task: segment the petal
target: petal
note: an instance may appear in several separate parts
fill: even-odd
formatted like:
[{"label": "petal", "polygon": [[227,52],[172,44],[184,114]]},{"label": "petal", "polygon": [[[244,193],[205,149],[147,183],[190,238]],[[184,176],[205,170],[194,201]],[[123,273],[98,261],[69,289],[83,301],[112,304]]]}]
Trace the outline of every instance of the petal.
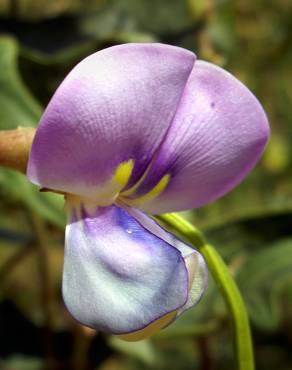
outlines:
[{"label": "petal", "polygon": [[[173,118],[195,60],[195,55],[187,50],[172,46],[157,44],[126,44],[112,47],[98,52],[83,60],[70,72],[53,97],[42,118],[33,143],[28,166],[28,175],[31,181],[43,187],[89,197],[96,197],[105,191],[107,197],[112,196],[127,184],[131,185],[142,175],[163,138]],[[118,168],[119,170],[116,181],[117,185],[112,187],[112,180]],[[104,194],[99,198],[105,198]]]},{"label": "petal", "polygon": [[188,285],[189,281],[187,269],[181,252],[159,237],[150,232],[125,210],[115,206],[97,208],[92,216],[83,208],[79,214],[75,207],[71,213],[71,218],[66,230],[66,241],[63,280],[63,295],[66,306],[73,316],[84,325],[112,334],[122,334],[140,330],[150,325],[157,320],[167,317],[164,326],[174,315],[169,315],[185,305],[188,298]]},{"label": "petal", "polygon": [[[218,198],[238,184],[252,168],[260,157],[263,151],[269,135],[269,128],[266,116],[259,102],[254,96],[240,81],[224,70],[212,64],[202,61],[197,61],[189,79],[172,124],[151,168],[143,182],[132,196],[135,200],[127,203],[152,213],[159,213],[183,210],[202,206]],[[151,190],[167,175],[169,180],[165,189],[157,198],[147,197],[147,193],[151,195]]]},{"label": "petal", "polygon": [[177,312],[177,316],[181,315],[185,311],[189,309],[199,302],[203,294],[207,288],[208,282],[208,274],[207,267],[204,260],[202,256],[199,252],[193,250],[193,253],[185,257],[185,262],[188,270],[189,282],[189,292],[188,299],[184,306],[181,307]]},{"label": "petal", "polygon": [[178,316],[186,310],[192,307],[199,302],[208,285],[208,272],[206,264],[202,255],[197,251],[161,227],[157,223],[142,212],[136,209],[124,206],[126,210],[148,230],[152,233],[165,241],[179,250],[183,257],[188,271],[188,283],[189,291],[188,298],[184,306],[183,306],[177,311],[176,316]]}]

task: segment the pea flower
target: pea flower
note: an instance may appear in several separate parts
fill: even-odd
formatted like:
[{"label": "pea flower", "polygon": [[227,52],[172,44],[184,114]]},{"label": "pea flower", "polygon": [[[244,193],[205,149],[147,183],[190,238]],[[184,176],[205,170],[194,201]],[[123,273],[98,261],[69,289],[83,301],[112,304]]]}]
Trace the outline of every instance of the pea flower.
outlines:
[{"label": "pea flower", "polygon": [[261,156],[269,134],[267,119],[259,102],[245,86],[229,73],[208,62],[197,60],[193,53],[182,48],[160,44],[126,44],[107,48],[84,59],[69,73],[56,92],[43,115],[32,146],[28,167],[28,178],[41,187],[65,194],[68,222],[65,239],[65,256],[62,288],[65,305],[76,320],[85,325],[107,333],[118,335],[127,340],[138,340],[147,337],[168,324],[199,301],[206,287],[207,271],[204,260],[199,253],[162,228],[147,215],[184,210],[202,206],[218,198],[238,184]]}]

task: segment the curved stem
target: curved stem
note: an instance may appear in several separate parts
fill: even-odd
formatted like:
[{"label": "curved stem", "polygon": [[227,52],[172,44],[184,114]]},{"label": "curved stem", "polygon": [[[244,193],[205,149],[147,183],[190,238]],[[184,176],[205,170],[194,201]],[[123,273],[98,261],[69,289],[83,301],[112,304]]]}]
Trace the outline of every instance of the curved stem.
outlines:
[{"label": "curved stem", "polygon": [[195,248],[199,250],[204,257],[210,271],[213,276],[215,281],[223,296],[232,316],[238,366],[238,370],[254,370],[254,363],[252,342],[248,316],[244,303],[238,288],[225,263],[214,247],[206,243],[201,233],[194,226],[177,214],[164,214],[156,217],[175,230],[188,240]]}]

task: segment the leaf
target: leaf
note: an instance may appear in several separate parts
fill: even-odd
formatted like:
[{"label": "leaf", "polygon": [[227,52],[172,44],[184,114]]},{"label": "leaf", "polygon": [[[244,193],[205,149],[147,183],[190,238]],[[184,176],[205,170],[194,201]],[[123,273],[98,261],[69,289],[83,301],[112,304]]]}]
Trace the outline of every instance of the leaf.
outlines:
[{"label": "leaf", "polygon": [[[255,220],[273,216],[288,215],[292,213],[291,180],[287,185],[287,192],[281,184],[269,182],[268,179],[262,176],[259,167],[253,171],[253,172],[247,179],[236,188],[222,198],[200,209],[183,213],[187,219],[205,232],[209,231],[239,222],[247,220]],[[280,191],[276,188],[279,187]]]},{"label": "leaf", "polygon": [[127,0],[110,0],[103,3],[98,12],[92,14],[92,16],[84,18],[83,29],[89,34],[94,35],[99,39],[108,39],[116,33],[140,33],[160,35],[162,36],[179,33],[192,25],[192,21],[186,1],[168,0],[149,0],[145,1]]},{"label": "leaf", "polygon": [[255,326],[263,330],[270,331],[276,330],[280,324],[284,313],[289,311],[289,306],[291,311],[292,307],[291,296],[288,302],[288,307],[285,307],[285,312],[281,311],[282,297],[283,293],[292,280],[292,238],[282,240],[263,250],[251,254],[239,272],[237,279],[240,288],[248,308],[251,319]]},{"label": "leaf", "polygon": [[5,195],[13,199],[20,201],[33,211],[38,213],[41,217],[62,228],[65,226],[65,216],[63,210],[64,201],[63,196],[51,193],[40,193],[37,187],[31,184],[23,174],[9,169],[1,169],[0,174],[0,183],[5,189]]},{"label": "leaf", "polygon": [[18,45],[14,39],[6,36],[0,38],[0,88],[0,129],[12,129],[21,126],[25,127],[36,126],[42,111],[41,107],[33,97],[25,86],[22,81],[17,67]]},{"label": "leaf", "polygon": [[154,365],[157,355],[155,348],[152,342],[148,339],[142,341],[136,342],[129,342],[123,341],[113,336],[109,338],[109,344],[116,350],[129,356],[132,356],[143,362],[148,365]]},{"label": "leaf", "polygon": [[0,365],[1,369],[6,370],[38,370],[42,368],[43,368],[43,361],[41,358],[26,356],[18,354],[16,354],[4,360],[0,359]]},{"label": "leaf", "polygon": [[[19,74],[17,66],[18,46],[14,39],[9,37],[0,37],[0,83],[1,87],[0,92],[0,129],[4,130],[16,128],[19,126],[36,126],[42,110],[39,104],[30,93],[23,83]],[[12,197],[20,201],[28,207],[39,214],[46,219],[60,227],[64,227],[64,216],[62,212],[62,201],[61,197],[53,194],[40,194],[37,188],[28,182],[24,175],[8,169],[0,168],[0,184],[3,195]]]}]

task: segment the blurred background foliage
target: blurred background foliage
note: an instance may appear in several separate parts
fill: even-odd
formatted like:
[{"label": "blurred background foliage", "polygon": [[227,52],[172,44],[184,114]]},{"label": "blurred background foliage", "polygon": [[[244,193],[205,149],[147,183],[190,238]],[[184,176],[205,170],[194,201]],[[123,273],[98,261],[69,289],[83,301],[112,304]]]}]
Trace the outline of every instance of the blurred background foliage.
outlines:
[{"label": "blurred background foliage", "polygon": [[[183,213],[186,217],[202,229],[224,257],[236,279],[246,302],[251,319],[258,370],[292,370],[292,178],[291,174],[292,156],[292,88],[292,2],[288,0],[82,0],[0,0],[0,129],[4,130],[24,126],[36,126],[42,110],[67,72],[80,60],[90,53],[117,43],[158,41],[181,46],[194,51],[199,57],[223,66],[244,82],[258,97],[266,109],[272,128],[272,136],[262,161],[248,178],[236,189],[218,201],[201,209]],[[77,370],[143,370],[234,369],[234,363],[229,315],[211,278],[207,294],[198,306],[184,315],[172,325],[149,340],[136,343],[129,343],[82,328],[71,319],[64,308],[60,294],[63,253],[63,231],[65,220],[62,209],[64,200],[58,195],[41,193],[20,174],[1,167],[0,175],[0,370],[72,369]]]}]

